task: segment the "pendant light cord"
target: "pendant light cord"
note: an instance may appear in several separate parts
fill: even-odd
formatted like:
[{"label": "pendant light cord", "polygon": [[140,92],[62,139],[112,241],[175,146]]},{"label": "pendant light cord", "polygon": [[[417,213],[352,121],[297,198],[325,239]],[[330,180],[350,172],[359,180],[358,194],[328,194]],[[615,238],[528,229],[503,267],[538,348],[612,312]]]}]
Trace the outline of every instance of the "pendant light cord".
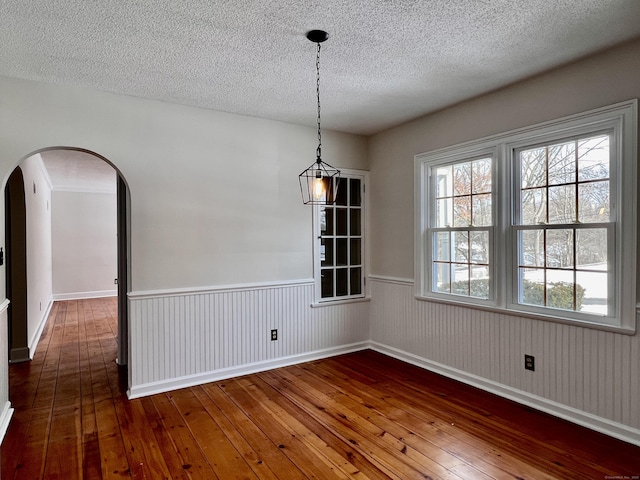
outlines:
[{"label": "pendant light cord", "polygon": [[318,164],[321,159],[321,147],[322,143],[321,128],[321,117],[320,94],[320,56],[321,44],[319,41],[317,44],[316,71],[317,75],[316,82],[317,104],[317,117],[318,137],[317,158]]}]

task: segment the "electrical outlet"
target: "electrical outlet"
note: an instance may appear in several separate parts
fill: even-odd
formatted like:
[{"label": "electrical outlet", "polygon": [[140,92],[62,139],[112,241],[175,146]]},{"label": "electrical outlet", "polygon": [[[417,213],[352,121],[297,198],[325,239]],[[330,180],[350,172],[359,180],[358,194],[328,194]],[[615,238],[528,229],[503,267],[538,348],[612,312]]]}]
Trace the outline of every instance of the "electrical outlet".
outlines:
[{"label": "electrical outlet", "polygon": [[525,354],[525,365],[524,365],[526,370],[535,371],[535,358],[534,356]]},{"label": "electrical outlet", "polygon": [[278,333],[277,329],[272,329],[271,332],[271,341],[276,341],[278,338]]}]

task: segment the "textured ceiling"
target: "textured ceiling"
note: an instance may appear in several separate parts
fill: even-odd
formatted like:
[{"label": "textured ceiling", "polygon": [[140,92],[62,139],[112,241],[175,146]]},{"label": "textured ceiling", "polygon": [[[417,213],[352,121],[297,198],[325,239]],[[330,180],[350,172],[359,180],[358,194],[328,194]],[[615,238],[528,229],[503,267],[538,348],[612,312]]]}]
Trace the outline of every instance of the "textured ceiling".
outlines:
[{"label": "textured ceiling", "polygon": [[0,0],[0,75],[64,84],[83,85],[113,92],[314,126],[315,122],[315,46],[304,37],[308,29],[326,29],[330,35],[321,52],[322,125],[326,128],[368,135],[627,40],[640,36],[640,0],[323,0],[137,0]]}]

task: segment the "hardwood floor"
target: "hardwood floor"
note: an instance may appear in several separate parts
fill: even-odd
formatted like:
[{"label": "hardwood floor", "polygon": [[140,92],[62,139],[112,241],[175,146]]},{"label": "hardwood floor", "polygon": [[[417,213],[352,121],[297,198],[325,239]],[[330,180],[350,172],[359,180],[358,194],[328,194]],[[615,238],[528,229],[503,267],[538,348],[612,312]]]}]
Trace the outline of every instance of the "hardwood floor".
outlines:
[{"label": "hardwood floor", "polygon": [[2,479],[99,479],[115,478],[164,479],[298,479],[313,478],[400,479],[584,479],[629,478],[640,475],[640,448],[568,423],[370,351],[336,357],[130,401],[125,398],[124,372],[116,366],[116,299],[56,302],[33,362],[10,366],[10,397],[16,411],[1,449]]}]

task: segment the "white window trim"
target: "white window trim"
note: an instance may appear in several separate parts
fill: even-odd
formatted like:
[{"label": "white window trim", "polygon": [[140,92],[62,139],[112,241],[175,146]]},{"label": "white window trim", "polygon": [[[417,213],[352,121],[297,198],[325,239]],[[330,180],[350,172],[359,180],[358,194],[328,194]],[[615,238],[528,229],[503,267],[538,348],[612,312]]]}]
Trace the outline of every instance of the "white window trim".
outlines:
[{"label": "white window trim", "polygon": [[321,294],[320,236],[319,213],[320,205],[314,205],[312,210],[313,252],[314,301],[310,307],[321,307],[370,301],[370,286],[368,281],[370,258],[369,254],[370,250],[369,229],[369,172],[362,170],[340,168],[341,176],[350,177],[360,177],[364,187],[362,202],[363,223],[362,227],[363,249],[362,255],[363,267],[363,295],[350,297],[322,299]]},{"label": "white window trim", "polygon": [[[414,252],[415,256],[415,296],[419,299],[461,305],[509,314],[631,334],[636,332],[636,260],[637,218],[637,98],[624,102],[445,148],[416,155],[414,159],[415,203],[414,207],[415,225]],[[514,302],[514,255],[512,219],[512,152],[517,148],[541,142],[551,141],[597,130],[613,130],[614,140],[612,144],[621,147],[612,151],[612,162],[617,175],[621,176],[616,188],[616,197],[611,199],[612,209],[616,209],[616,265],[619,270],[615,272],[616,313],[614,317],[602,317],[582,314],[574,315],[558,311],[558,315],[527,307]],[[493,202],[494,230],[492,277],[494,295],[487,300],[431,292],[431,241],[426,234],[430,215],[428,171],[435,165],[455,162],[490,154],[494,157],[494,194],[503,200]],[[499,167],[503,172],[496,176]]]}]

